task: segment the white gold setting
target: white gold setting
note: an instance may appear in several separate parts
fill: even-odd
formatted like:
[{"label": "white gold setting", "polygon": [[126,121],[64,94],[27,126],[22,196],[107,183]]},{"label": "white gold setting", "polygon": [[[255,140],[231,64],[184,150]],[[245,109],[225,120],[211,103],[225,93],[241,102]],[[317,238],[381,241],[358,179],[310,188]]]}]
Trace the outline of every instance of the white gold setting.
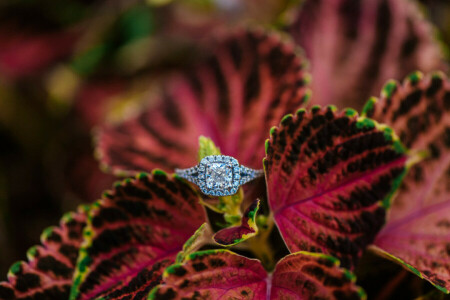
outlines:
[{"label": "white gold setting", "polygon": [[211,155],[203,158],[197,166],[186,169],[176,169],[175,171],[177,175],[199,186],[200,190],[206,195],[217,196],[226,196],[236,194],[240,186],[254,179],[263,175],[263,170],[256,170],[240,165],[236,159],[232,157],[223,155]]}]

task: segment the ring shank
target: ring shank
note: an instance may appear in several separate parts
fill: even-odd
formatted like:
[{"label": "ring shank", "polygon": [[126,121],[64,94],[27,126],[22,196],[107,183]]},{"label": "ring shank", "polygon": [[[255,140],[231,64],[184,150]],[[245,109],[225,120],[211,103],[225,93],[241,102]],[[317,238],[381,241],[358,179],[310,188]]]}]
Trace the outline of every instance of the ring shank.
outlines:
[{"label": "ring shank", "polygon": [[183,178],[195,184],[198,184],[198,166],[194,166],[194,167],[184,169],[180,169],[176,168],[175,171],[176,174],[182,178]]}]

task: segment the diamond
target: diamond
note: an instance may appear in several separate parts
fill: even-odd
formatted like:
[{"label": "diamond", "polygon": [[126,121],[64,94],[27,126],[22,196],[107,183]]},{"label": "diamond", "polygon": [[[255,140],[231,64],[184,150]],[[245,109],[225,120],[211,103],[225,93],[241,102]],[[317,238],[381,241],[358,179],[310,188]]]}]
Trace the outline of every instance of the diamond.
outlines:
[{"label": "diamond", "polygon": [[232,168],[229,163],[219,162],[210,163],[207,167],[206,172],[206,184],[207,188],[212,189],[219,189],[221,190],[231,188],[233,185],[233,175]]}]

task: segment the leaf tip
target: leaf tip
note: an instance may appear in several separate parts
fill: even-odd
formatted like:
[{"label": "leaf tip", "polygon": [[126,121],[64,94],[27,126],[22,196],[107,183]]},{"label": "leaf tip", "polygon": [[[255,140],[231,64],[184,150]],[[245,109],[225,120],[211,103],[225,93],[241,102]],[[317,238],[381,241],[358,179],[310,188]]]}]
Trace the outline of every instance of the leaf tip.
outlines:
[{"label": "leaf tip", "polygon": [[345,116],[349,117],[353,117],[358,115],[357,111],[351,108],[347,108],[344,110]]},{"label": "leaf tip", "polygon": [[120,187],[122,184],[122,182],[121,181],[117,181],[113,183],[113,186],[115,189]]},{"label": "leaf tip", "polygon": [[[312,93],[311,89],[307,88],[305,92],[303,96],[302,95],[301,103],[305,105],[306,104],[308,104],[311,98]],[[308,80],[305,80],[305,82],[308,82]]]},{"label": "leaf tip", "polygon": [[55,228],[55,226],[51,226],[44,229],[41,235],[41,241],[44,243],[50,239],[52,235]]},{"label": "leaf tip", "polygon": [[304,115],[306,113],[306,109],[305,108],[301,108],[297,110],[296,113],[296,114],[298,117]]},{"label": "leaf tip", "polygon": [[286,126],[287,125],[292,121],[293,116],[292,114],[288,114],[284,116],[281,120],[280,125]]},{"label": "leaf tip", "polygon": [[328,110],[334,113],[335,112],[337,111],[337,107],[334,105],[329,105],[327,106],[327,110]]},{"label": "leaf tip", "polygon": [[34,246],[30,247],[27,251],[26,254],[28,261],[31,261],[35,259],[38,254],[38,246]]},{"label": "leaf tip", "polygon": [[394,80],[390,80],[383,86],[382,90],[381,95],[386,98],[390,98],[396,90],[398,85],[398,82]]},{"label": "leaf tip", "polygon": [[22,271],[22,267],[23,261],[18,261],[14,263],[13,263],[10,268],[8,272],[8,277],[11,276],[15,276],[21,272]]},{"label": "leaf tip", "polygon": [[142,172],[141,172],[137,174],[136,177],[138,180],[144,180],[148,178],[148,173]]},{"label": "leaf tip", "polygon": [[155,176],[163,177],[167,177],[167,173],[164,171],[160,169],[155,169],[152,171],[152,175]]},{"label": "leaf tip", "polygon": [[321,108],[321,106],[319,105],[314,105],[313,107],[312,105],[311,111],[314,115],[315,114],[319,112],[320,112]]},{"label": "leaf tip", "polygon": [[406,77],[406,82],[410,83],[412,85],[416,85],[424,76],[422,72],[418,71],[415,71],[411,73]]},{"label": "leaf tip", "polygon": [[220,148],[216,146],[212,139],[209,138],[204,136],[199,136],[199,140],[198,161],[200,162],[204,157],[212,155],[221,155],[221,153]]},{"label": "leaf tip", "polygon": [[276,133],[278,129],[276,126],[272,126],[269,133],[270,133],[270,135],[273,139],[273,137]]},{"label": "leaf tip", "polygon": [[376,127],[376,122],[373,120],[369,118],[363,117],[359,117],[356,124],[357,128],[360,129],[364,128],[371,129]]},{"label": "leaf tip", "polygon": [[372,97],[368,99],[362,110],[362,111],[361,115],[365,117],[372,117],[374,113],[376,103],[378,102],[378,98],[374,97]]}]

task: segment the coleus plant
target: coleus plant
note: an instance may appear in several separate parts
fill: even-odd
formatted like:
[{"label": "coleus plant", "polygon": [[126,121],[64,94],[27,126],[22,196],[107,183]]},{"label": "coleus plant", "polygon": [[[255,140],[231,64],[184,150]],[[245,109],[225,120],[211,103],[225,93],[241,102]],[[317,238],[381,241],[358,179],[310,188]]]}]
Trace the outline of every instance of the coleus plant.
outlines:
[{"label": "coleus plant", "polygon": [[[27,262],[19,262],[10,269],[7,282],[0,283],[0,297],[6,299],[179,299],[187,298],[200,299],[355,299],[364,298],[364,292],[355,285],[355,276],[342,267],[353,270],[366,246],[370,245],[379,252],[401,263],[445,292],[449,290],[448,239],[449,116],[450,82],[440,73],[424,77],[416,72],[403,83],[388,82],[379,100],[371,98],[360,116],[352,109],[338,110],[332,106],[325,107],[311,106],[308,75],[304,70],[303,59],[292,43],[281,40],[278,36],[257,31],[245,31],[222,37],[197,67],[169,79],[159,102],[140,115],[120,125],[104,129],[99,136],[99,152],[102,162],[118,175],[137,175],[117,184],[97,202],[64,216],[59,227],[47,229],[42,236],[42,245],[30,249]],[[266,182],[255,182],[244,187],[235,198],[208,199],[185,181],[169,173],[176,167],[189,167],[196,164],[201,157],[219,151],[235,157],[243,164],[256,168],[264,166]],[[285,246],[291,254],[279,259],[276,250]],[[270,236],[279,232],[285,243],[274,244]],[[224,216],[219,229],[213,211]],[[198,136],[210,137],[203,140],[198,152]],[[382,229],[391,203],[386,226]]]}]

